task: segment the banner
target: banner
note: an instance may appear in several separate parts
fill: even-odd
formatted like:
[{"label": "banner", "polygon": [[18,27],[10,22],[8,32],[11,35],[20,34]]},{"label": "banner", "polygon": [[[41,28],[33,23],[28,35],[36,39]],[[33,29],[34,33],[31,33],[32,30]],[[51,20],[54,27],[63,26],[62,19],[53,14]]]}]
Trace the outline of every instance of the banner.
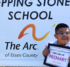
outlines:
[{"label": "banner", "polygon": [[0,0],[0,66],[44,66],[43,64],[44,58],[42,54],[43,49],[44,51],[45,45],[48,45],[48,43],[56,41],[55,36],[54,38],[55,30],[55,26],[60,23],[65,23],[69,25],[70,25],[70,1],[68,0]]}]

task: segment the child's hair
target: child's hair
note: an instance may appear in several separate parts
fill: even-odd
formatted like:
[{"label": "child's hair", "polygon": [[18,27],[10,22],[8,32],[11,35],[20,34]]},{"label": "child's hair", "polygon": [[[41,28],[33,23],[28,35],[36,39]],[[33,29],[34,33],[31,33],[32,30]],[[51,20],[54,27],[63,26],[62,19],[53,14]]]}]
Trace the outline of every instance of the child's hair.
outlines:
[{"label": "child's hair", "polygon": [[59,23],[55,28],[55,34],[59,29],[60,28],[69,28],[69,26],[68,25],[63,23]]}]

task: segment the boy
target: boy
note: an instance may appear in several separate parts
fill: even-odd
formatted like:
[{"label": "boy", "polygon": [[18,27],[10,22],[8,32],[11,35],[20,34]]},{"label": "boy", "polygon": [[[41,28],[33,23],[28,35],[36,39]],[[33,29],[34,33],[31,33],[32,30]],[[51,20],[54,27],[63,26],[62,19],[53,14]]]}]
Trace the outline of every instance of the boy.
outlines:
[{"label": "boy", "polygon": [[[58,40],[53,43],[54,44],[57,45],[55,44],[66,46],[70,47],[69,43],[68,43],[70,39],[70,35],[69,26],[63,23],[61,23],[57,25],[55,29],[55,32],[54,37]],[[47,55],[51,52],[50,51],[47,47],[43,50],[43,54],[44,58],[46,56],[49,56]],[[68,67],[70,67],[70,57],[69,59],[69,63]]]}]

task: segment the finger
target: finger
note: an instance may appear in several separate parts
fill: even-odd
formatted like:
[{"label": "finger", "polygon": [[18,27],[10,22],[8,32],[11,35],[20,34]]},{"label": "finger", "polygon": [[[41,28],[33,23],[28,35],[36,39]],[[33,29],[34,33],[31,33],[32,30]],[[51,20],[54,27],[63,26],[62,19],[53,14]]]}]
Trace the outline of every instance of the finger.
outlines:
[{"label": "finger", "polygon": [[47,45],[44,47],[47,48]]},{"label": "finger", "polygon": [[46,49],[43,51],[47,52],[51,50],[45,48]]}]

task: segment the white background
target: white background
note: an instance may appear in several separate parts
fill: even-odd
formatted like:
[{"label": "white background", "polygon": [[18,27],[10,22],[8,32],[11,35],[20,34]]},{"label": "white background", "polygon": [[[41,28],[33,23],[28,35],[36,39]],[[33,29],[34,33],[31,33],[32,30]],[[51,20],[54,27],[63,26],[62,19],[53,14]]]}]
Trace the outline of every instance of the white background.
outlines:
[{"label": "white background", "polygon": [[[15,7],[11,6],[14,4],[10,4],[10,7],[7,7],[7,3],[3,6],[5,7],[1,7],[0,5],[0,66],[4,65],[7,66],[17,66],[15,65],[20,66],[43,66],[44,56],[43,58],[42,52],[45,47],[46,44],[47,46],[49,42],[52,42],[56,40],[54,37],[55,31],[55,27],[51,29],[51,28],[53,25],[53,24],[64,23],[68,24],[70,27],[70,7],[68,6],[60,6],[62,5],[56,6],[56,5],[51,7],[47,5],[46,6],[42,6],[38,7],[35,5],[38,3],[37,0],[32,0],[32,1],[34,4],[30,7],[28,7],[24,5],[23,7],[19,6],[20,7]],[[14,20],[8,20],[8,17],[10,17],[9,14],[10,11],[16,12],[17,11],[21,11],[21,12],[25,11],[25,12],[29,11],[30,12],[35,11],[39,12],[44,11],[48,12],[50,11],[52,12],[51,15],[53,18],[53,20],[47,20],[49,19],[42,20],[38,18],[39,19],[34,20],[28,19],[29,20],[23,19],[25,20],[20,19],[22,20],[18,20],[12,19]],[[36,36],[37,38],[41,38],[43,36],[49,31],[50,31],[49,35],[43,40],[41,41],[37,41],[33,39],[32,34],[32,28],[27,29],[25,32],[25,33],[29,33],[29,34],[25,36],[20,39],[18,39],[19,34],[25,26],[29,25],[27,24],[34,24],[36,27]],[[22,53],[33,54],[38,54],[37,58],[31,57],[18,57],[20,58],[16,57],[5,57],[5,54],[9,54],[7,53],[24,54]],[[13,42],[15,44],[21,44],[20,50],[6,50],[6,46],[5,42]],[[27,41],[29,45],[30,44],[37,44],[36,48],[38,48],[38,50],[32,50],[34,49],[29,50],[25,49],[26,50],[22,50],[22,48]],[[19,15],[22,16],[22,15],[23,14]]]}]

